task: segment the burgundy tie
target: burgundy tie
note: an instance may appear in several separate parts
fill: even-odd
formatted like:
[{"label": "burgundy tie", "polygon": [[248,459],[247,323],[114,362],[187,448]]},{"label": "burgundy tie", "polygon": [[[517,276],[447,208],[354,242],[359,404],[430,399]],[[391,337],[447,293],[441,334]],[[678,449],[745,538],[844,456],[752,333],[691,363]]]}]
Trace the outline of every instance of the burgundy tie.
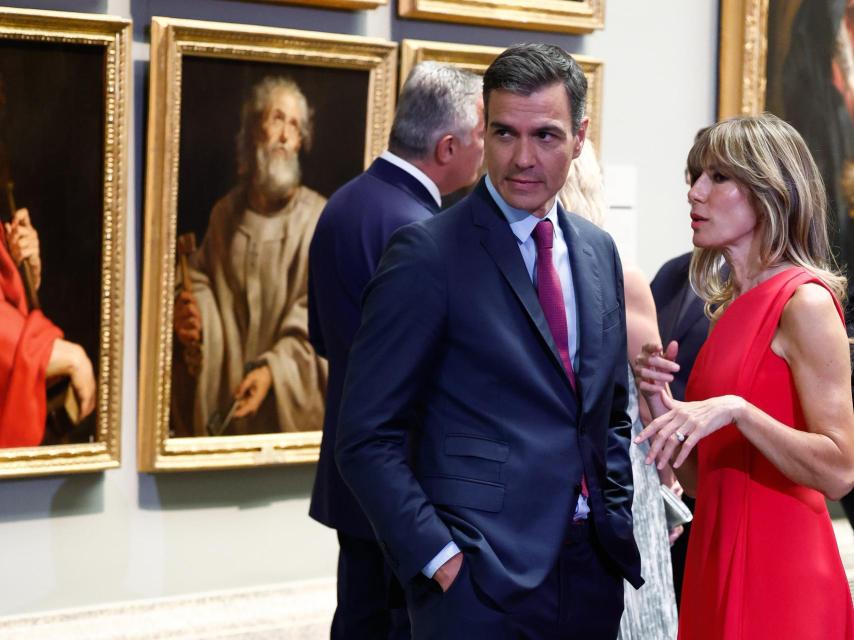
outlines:
[{"label": "burgundy tie", "polygon": [[565,303],[559,278],[553,263],[552,253],[554,232],[552,221],[545,219],[537,224],[532,234],[534,238],[537,250],[536,268],[538,297],[566,373],[574,391],[576,387],[575,376],[569,354],[568,330]]},{"label": "burgundy tie", "polygon": [[[545,219],[537,223],[532,234],[537,248],[536,272],[538,297],[565,370],[573,390],[576,390],[576,380],[569,353],[568,327],[565,304],[560,281],[553,262],[552,252],[554,233],[552,221]],[[581,483],[581,494],[588,497],[586,478],[582,474]]]}]

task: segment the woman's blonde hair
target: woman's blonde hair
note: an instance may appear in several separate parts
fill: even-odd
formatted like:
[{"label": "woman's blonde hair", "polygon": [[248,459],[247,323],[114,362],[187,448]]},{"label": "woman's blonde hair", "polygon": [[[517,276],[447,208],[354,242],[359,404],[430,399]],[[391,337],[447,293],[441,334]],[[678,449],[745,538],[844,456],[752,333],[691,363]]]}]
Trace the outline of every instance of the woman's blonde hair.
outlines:
[{"label": "woman's blonde hair", "polygon": [[593,144],[590,140],[585,140],[580,156],[572,161],[565,183],[557,196],[564,208],[579,215],[600,227],[604,225],[606,207],[604,195],[603,178],[602,173]]},{"label": "woman's blonde hair", "polygon": [[[701,133],[688,155],[688,171],[692,185],[705,170],[718,172],[738,182],[746,188],[758,220],[757,230],[760,235],[760,253],[763,269],[785,262],[803,267],[824,282],[840,301],[844,303],[846,280],[836,267],[829,245],[826,223],[826,197],[823,181],[815,163],[801,136],[793,127],[774,115],[764,113],[757,116],[741,116],[719,122]],[[724,269],[723,250],[715,248],[695,248],[690,269],[691,282],[697,294],[706,301],[706,314],[714,321],[734,298],[734,285],[730,273]]]}]

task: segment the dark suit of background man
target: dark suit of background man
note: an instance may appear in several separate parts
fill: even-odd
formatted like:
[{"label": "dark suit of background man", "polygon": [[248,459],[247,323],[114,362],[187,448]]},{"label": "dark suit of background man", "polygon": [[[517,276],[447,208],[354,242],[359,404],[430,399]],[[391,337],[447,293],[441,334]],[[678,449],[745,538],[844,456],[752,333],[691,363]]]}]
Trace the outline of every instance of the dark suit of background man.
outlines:
[{"label": "dark suit of background man", "polygon": [[709,321],[704,312],[704,303],[692,290],[689,279],[689,272],[692,252],[688,252],[668,261],[660,268],[651,284],[652,293],[655,300],[660,334],[663,344],[667,345],[671,340],[676,340],[679,346],[676,361],[680,366],[680,371],[676,373],[670,387],[674,398],[684,400],[685,389],[694,361],[708,334]]},{"label": "dark suit of background man", "polygon": [[639,556],[632,535],[625,319],[621,268],[613,240],[595,226],[561,209],[555,198],[583,144],[588,121],[583,115],[587,82],[577,63],[558,47],[540,44],[515,46],[498,56],[484,75],[487,179],[456,206],[427,220],[404,227],[394,235],[365,294],[361,326],[352,346],[339,419],[336,458],[342,475],[362,505],[405,591],[414,639],[582,638],[592,640],[616,638],[623,604],[623,577],[640,586]]},{"label": "dark suit of background man", "polygon": [[448,65],[424,62],[413,70],[401,91],[388,148],[367,171],[341,188],[331,197],[318,222],[309,255],[309,335],[315,350],[329,359],[329,380],[321,451],[309,514],[324,525],[337,529],[340,546],[338,577],[338,604],[332,626],[332,638],[359,640],[409,637],[409,623],[399,586],[396,607],[389,608],[389,586],[394,579],[364,514],[340,476],[333,457],[339,406],[349,350],[359,325],[361,296],[391,234],[402,225],[429,218],[439,210],[442,195],[474,183],[483,163],[483,112],[480,77]]},{"label": "dark suit of background man", "polygon": [[[684,400],[687,381],[698,353],[708,335],[709,321],[704,312],[704,303],[692,290],[689,279],[689,272],[692,253],[688,252],[668,261],[660,268],[651,284],[658,319],[659,331],[663,346],[675,339],[679,345],[676,361],[681,367],[670,386],[674,398]],[[675,592],[678,605],[680,600],[686,556],[691,524],[685,524],[683,533],[671,547],[671,553]],[[694,500],[683,494],[682,498],[693,512]]]}]

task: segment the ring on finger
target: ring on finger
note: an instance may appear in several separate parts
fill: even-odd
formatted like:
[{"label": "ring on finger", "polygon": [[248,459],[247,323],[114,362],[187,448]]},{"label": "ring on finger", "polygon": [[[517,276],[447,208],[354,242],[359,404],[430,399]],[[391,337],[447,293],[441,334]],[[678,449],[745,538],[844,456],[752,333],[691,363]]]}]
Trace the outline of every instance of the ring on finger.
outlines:
[{"label": "ring on finger", "polygon": [[679,443],[684,443],[686,439],[686,435],[678,431],[676,431],[674,435]]}]

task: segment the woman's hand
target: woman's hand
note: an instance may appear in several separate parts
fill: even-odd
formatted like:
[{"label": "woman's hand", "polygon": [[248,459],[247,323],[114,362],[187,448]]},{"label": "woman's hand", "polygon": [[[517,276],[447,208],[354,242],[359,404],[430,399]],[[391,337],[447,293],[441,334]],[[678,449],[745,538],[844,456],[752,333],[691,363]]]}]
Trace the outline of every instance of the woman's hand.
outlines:
[{"label": "woman's hand", "polygon": [[684,525],[679,525],[668,531],[668,537],[669,545],[673,546],[678,538],[684,533]]},{"label": "woman's hand", "polygon": [[681,497],[684,491],[679,481],[670,465],[665,465],[662,467],[658,468],[658,475],[660,483],[670,489],[677,497]]},{"label": "woman's hand", "polygon": [[641,353],[635,357],[633,369],[639,381],[639,389],[648,397],[656,396],[666,389],[667,384],[673,381],[675,373],[679,371],[681,367],[674,361],[679,350],[677,341],[671,341],[665,351],[660,344],[648,343],[643,345]]},{"label": "woman's hand", "polygon": [[736,422],[740,413],[746,404],[744,399],[738,396],[730,395],[717,397],[695,402],[682,402],[672,399],[666,394],[662,394],[662,401],[668,412],[658,417],[640,432],[635,442],[651,441],[646,460],[647,464],[656,463],[659,470],[669,463],[678,448],[678,453],[672,464],[675,468],[680,467],[699,441],[722,427]]},{"label": "woman's hand", "polygon": [[678,345],[677,341],[671,341],[665,351],[658,343],[645,343],[642,348],[641,353],[636,356],[633,365],[633,370],[638,383],[638,388],[645,399],[653,417],[659,417],[668,410],[663,401],[664,396],[669,396],[668,383],[672,382],[675,374],[680,368],[675,359],[678,352]]}]

